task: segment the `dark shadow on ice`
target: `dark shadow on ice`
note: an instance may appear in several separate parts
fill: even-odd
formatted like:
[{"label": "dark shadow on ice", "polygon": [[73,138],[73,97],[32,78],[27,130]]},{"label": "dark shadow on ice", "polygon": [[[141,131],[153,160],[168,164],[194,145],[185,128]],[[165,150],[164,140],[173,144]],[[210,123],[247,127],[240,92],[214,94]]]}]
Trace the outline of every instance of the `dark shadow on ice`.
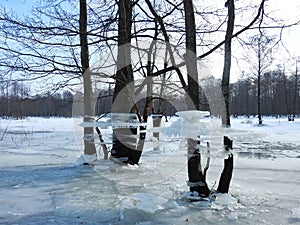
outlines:
[{"label": "dark shadow on ice", "polygon": [[291,224],[300,224],[300,218],[296,217],[291,217],[289,218],[288,219],[288,223]]},{"label": "dark shadow on ice", "polygon": [[55,184],[61,183],[76,178],[83,177],[94,171],[88,167],[77,167],[72,165],[68,166],[50,166],[44,165],[42,166],[18,166],[13,168],[5,169],[0,169],[0,176],[2,180],[0,184],[0,188],[3,188],[4,185],[13,187],[13,186],[22,184],[23,185],[39,184],[39,185],[48,183]]},{"label": "dark shadow on ice", "polygon": [[23,166],[0,170],[0,175],[1,179],[0,188],[1,203],[0,210],[0,224],[95,224],[95,222],[102,224],[108,224],[112,222],[112,218],[118,219],[119,216],[114,204],[118,200],[116,195],[110,193],[116,193],[115,186],[112,182],[100,177],[91,167],[70,165],[48,166],[42,166]]},{"label": "dark shadow on ice", "polygon": [[11,224],[27,225],[32,224],[45,224],[49,225],[70,224],[121,224],[118,217],[118,213],[116,209],[104,210],[106,209],[92,210],[85,209],[81,209],[61,210],[53,210],[36,214],[25,216],[16,216],[13,218],[0,218],[0,223],[8,225]]},{"label": "dark shadow on ice", "polygon": [[261,140],[254,140],[251,142],[243,142],[245,141],[240,142],[236,142],[235,152],[239,157],[244,158],[265,159],[286,158],[284,157],[291,158],[299,158],[300,154],[300,146],[294,144],[277,142],[273,143]]},{"label": "dark shadow on ice", "polygon": [[236,152],[239,157],[249,158],[262,159],[269,159],[276,158],[276,157],[271,155],[271,154],[260,152]]}]

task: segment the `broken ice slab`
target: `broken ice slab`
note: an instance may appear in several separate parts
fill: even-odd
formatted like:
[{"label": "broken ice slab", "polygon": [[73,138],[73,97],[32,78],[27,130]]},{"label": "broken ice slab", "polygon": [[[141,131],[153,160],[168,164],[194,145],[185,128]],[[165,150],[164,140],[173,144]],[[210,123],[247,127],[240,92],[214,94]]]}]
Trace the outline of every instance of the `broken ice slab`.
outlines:
[{"label": "broken ice slab", "polygon": [[188,111],[180,111],[175,114],[177,114],[184,120],[189,121],[187,122],[192,122],[201,121],[199,120],[210,115],[210,112],[208,111],[191,110],[190,110]]},{"label": "broken ice slab", "polygon": [[[182,111],[178,112],[178,114],[181,118],[182,119],[181,130],[182,135],[186,136],[187,137],[191,137],[195,138],[200,135],[200,130],[202,130],[202,135],[203,133],[203,128],[205,127],[207,128],[205,124],[201,123],[200,120],[206,116],[210,116],[210,112],[206,111],[190,110],[191,111]],[[206,131],[209,132],[209,130]]]}]

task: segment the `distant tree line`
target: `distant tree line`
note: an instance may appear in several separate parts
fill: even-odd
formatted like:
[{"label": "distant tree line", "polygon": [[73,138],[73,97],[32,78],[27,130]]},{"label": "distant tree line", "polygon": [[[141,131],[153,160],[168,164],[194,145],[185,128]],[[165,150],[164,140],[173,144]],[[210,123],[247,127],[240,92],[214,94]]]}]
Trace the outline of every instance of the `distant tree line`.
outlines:
[{"label": "distant tree line", "polygon": [[[48,117],[54,116],[71,117],[72,113],[73,94],[69,91],[65,91],[60,93],[30,96],[30,90],[21,82],[14,81],[9,85],[2,82],[0,96],[0,115],[11,117],[39,116]],[[297,76],[294,74],[287,76],[283,70],[278,69],[266,72],[261,76],[261,105],[262,115],[270,116],[274,115],[278,116],[285,115],[300,115],[300,96],[298,86]],[[249,116],[253,116],[257,115],[257,76],[243,76],[236,82],[231,84],[230,110],[232,115],[238,116],[242,115]],[[169,96],[169,100],[163,99],[152,99],[152,107],[151,114],[173,115],[180,109],[180,105],[184,103],[185,99],[184,96]],[[112,99],[113,88],[108,88],[99,91],[95,106],[95,114],[100,115],[111,111]],[[203,84],[206,88],[206,92],[214,89],[216,85],[221,85],[221,81],[212,77],[205,80]],[[208,104],[204,92],[200,99],[202,105],[201,110],[210,110],[209,107],[217,107]],[[137,104],[142,108],[146,103],[146,99],[142,99]],[[211,104],[218,104],[218,102],[210,103]],[[212,95],[212,93],[207,94]]]},{"label": "distant tree line", "polygon": [[[299,108],[300,100],[298,86],[297,75],[293,74],[292,76],[286,76],[283,70],[278,69],[273,71],[265,72],[261,77],[261,92],[260,94],[262,115],[268,115],[266,116],[275,115],[287,115],[292,117],[300,114]],[[231,84],[231,115],[257,115],[257,105],[258,97],[257,88],[257,77],[245,77],[233,84]]]},{"label": "distant tree line", "polygon": [[[6,117],[23,118],[27,116],[56,117],[72,117],[72,108],[74,96],[70,91],[65,91],[61,93],[38,95],[31,96],[29,88],[21,82],[15,81],[11,83],[1,83],[0,102],[0,117]],[[95,114],[98,116],[110,112],[112,105],[112,97],[113,89],[104,89],[99,91],[98,97],[95,101]],[[174,115],[176,111],[176,108],[166,100],[161,100],[160,112],[152,110],[152,114],[161,113],[164,115]],[[153,102],[154,108],[159,109],[158,105],[161,99],[154,99]],[[184,101],[183,97],[178,97],[177,101],[179,105]],[[138,103],[141,107],[145,105],[145,99],[143,99]]]},{"label": "distant tree line", "polygon": [[[234,116],[258,116],[258,99],[260,99],[261,112],[262,116],[288,116],[289,119],[294,120],[294,116],[300,115],[300,97],[299,80],[296,73],[287,76],[284,70],[278,69],[274,69],[261,74],[260,81],[260,93],[258,93],[258,77],[255,73],[253,76],[249,75],[242,75],[240,79],[234,83],[230,83],[230,114]],[[201,86],[205,91],[200,94],[200,110],[210,111],[212,116],[221,116],[212,111],[213,108],[217,112],[221,111],[223,101],[217,97],[212,97],[217,94],[215,92],[222,84],[220,79],[216,79],[213,77],[209,77],[204,80]],[[167,108],[172,110],[167,111],[163,110],[163,114],[168,115],[173,115],[178,110],[180,110],[180,105],[184,103],[185,99],[181,96],[173,96],[176,100],[174,105],[171,105],[167,100],[165,103]],[[209,96],[215,100],[209,102],[206,95]]]},{"label": "distant tree line", "polygon": [[21,82],[14,81],[10,85],[7,81],[8,84],[2,83],[0,95],[0,116],[7,117],[22,118],[26,116],[35,116],[50,117],[55,116],[68,117],[72,117],[72,108],[73,96],[70,91],[65,91],[61,93],[50,94],[30,96],[30,89]]}]

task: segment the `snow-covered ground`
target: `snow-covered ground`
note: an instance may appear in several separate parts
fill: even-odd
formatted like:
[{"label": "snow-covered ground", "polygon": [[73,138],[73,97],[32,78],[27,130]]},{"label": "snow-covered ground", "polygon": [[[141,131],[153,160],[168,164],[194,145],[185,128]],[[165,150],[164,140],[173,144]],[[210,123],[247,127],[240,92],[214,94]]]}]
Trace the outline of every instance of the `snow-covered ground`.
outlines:
[{"label": "snow-covered ground", "polygon": [[[232,118],[232,129],[221,130],[217,119],[204,119],[201,139],[211,142],[211,165],[208,172],[208,183],[211,188],[218,180],[223,164],[224,155],[221,145],[223,135],[228,135],[234,142],[234,171],[229,195],[221,195],[210,205],[204,202],[191,203],[181,197],[187,190],[186,147],[178,116],[166,123],[162,141],[158,142],[148,135],[140,166],[123,167],[101,159],[93,167],[83,166],[78,163],[82,127],[77,126],[78,121],[71,118],[29,118],[22,120],[0,119],[0,224],[230,224],[300,224],[300,119],[289,123],[286,118],[264,118],[264,126],[256,126],[257,119]],[[104,121],[102,131],[108,142],[110,129]]]}]

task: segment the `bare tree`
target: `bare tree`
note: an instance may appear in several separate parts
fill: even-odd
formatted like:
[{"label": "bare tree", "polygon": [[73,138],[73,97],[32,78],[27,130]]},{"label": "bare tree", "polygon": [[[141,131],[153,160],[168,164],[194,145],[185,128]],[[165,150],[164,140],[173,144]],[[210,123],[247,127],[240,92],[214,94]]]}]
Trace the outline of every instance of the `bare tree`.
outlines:
[{"label": "bare tree", "polygon": [[275,41],[274,37],[268,37],[261,29],[259,33],[259,34],[251,38],[251,43],[250,45],[252,50],[254,50],[256,55],[256,63],[251,63],[251,60],[248,61],[253,67],[255,71],[256,82],[257,86],[257,111],[258,121],[259,125],[261,125],[263,121],[262,120],[262,113],[261,102],[262,94],[261,96],[262,90],[262,79],[263,75],[266,71],[270,65],[272,61],[272,50],[274,50],[274,45],[275,47],[274,40]]},{"label": "bare tree", "polygon": [[231,59],[231,47],[233,32],[234,27],[235,11],[234,0],[226,0],[228,1],[224,4],[228,9],[228,17],[226,34],[225,39],[224,66],[223,70],[222,83],[222,90],[224,99],[225,107],[225,112],[222,113],[222,125],[227,127],[231,127],[230,120],[230,113],[229,109],[230,95],[229,83],[230,79]]},{"label": "bare tree", "polygon": [[[235,33],[233,33],[234,21],[234,1],[227,2],[226,6],[228,6],[228,20],[227,33],[224,40],[218,43],[211,44],[207,46],[209,46],[209,50],[203,53],[196,58],[198,60],[205,58],[225,44],[225,55],[226,59],[224,64],[223,81],[222,86],[226,107],[224,114],[222,118],[224,119],[223,124],[230,126],[229,97],[229,80],[230,76],[231,54],[231,40],[237,37],[246,31],[252,28],[262,15],[264,6],[265,0],[262,0],[258,8],[256,15],[251,22]],[[186,60],[183,62],[177,64],[171,60],[171,66],[165,68],[157,71],[153,72],[152,76],[157,76],[164,73],[169,71],[176,70],[178,76],[182,84],[182,88],[189,94],[189,84],[187,85],[181,74],[180,69],[181,67],[186,65],[190,60]],[[150,2],[151,1],[146,1],[147,4],[150,10],[153,15],[159,22],[165,41],[170,42],[168,32],[172,32],[172,29],[168,29],[164,24],[165,16],[159,16],[155,11]],[[209,31],[205,31],[203,35],[209,33]],[[175,9],[178,9],[180,6],[176,5]],[[219,27],[223,26],[221,24]],[[189,31],[189,35],[191,34]],[[187,4],[187,2],[184,3]],[[188,39],[188,37],[185,38]]]},{"label": "bare tree", "polygon": [[[112,33],[108,39],[108,33],[113,32],[112,25],[115,21],[114,16],[115,11],[114,4],[110,5],[103,3],[99,3],[99,7],[94,6],[92,9],[85,1],[70,1],[66,2],[53,0],[34,7],[29,15],[19,18],[2,8],[0,12],[0,18],[1,36],[6,38],[0,38],[0,62],[1,68],[0,72],[8,78],[5,80],[33,82],[45,79],[49,82],[39,82],[40,86],[39,92],[42,93],[54,92],[67,87],[71,88],[81,82],[84,82],[84,121],[90,121],[93,114],[92,87],[89,64],[89,60],[92,54],[104,52],[103,47],[108,42],[115,39]],[[95,150],[92,127],[84,127],[85,139],[85,154],[95,154]],[[89,14],[89,20],[86,19]]]}]

